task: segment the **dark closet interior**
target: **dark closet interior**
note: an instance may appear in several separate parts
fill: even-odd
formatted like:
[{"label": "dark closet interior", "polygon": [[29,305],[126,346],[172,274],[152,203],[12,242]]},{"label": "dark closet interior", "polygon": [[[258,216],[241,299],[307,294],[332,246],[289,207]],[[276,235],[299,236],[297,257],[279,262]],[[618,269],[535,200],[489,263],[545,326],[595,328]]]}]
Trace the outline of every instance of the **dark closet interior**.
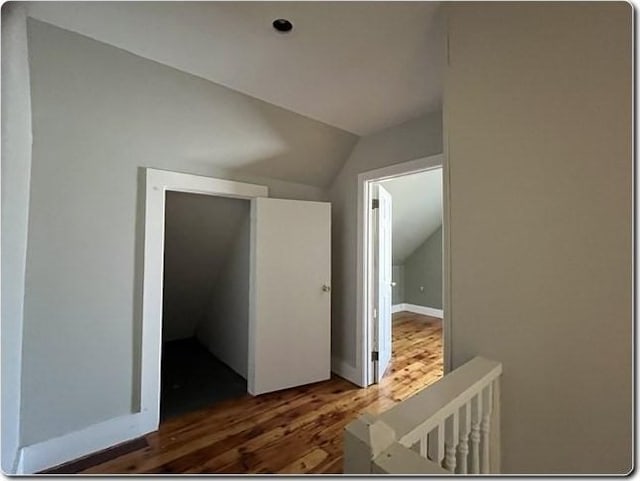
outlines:
[{"label": "dark closet interior", "polygon": [[163,329],[160,416],[162,420],[211,406],[220,401],[241,397],[247,393],[246,373],[247,365],[249,268],[249,201],[222,197],[170,191],[166,193],[165,216],[165,242],[163,296]]}]

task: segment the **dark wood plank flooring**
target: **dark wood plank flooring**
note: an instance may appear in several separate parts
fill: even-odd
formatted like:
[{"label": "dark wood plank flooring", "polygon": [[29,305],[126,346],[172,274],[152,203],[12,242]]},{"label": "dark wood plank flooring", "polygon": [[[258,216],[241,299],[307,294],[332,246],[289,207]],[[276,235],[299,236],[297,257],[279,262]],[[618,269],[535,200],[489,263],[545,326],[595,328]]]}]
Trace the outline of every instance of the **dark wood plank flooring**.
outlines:
[{"label": "dark wood plank flooring", "polygon": [[102,458],[92,466],[88,457],[81,473],[120,474],[153,473],[179,474],[188,473],[342,473],[343,428],[363,412],[378,413],[407,398],[442,377],[442,328],[440,319],[403,312],[394,315],[392,363],[382,383],[363,389],[337,376],[327,381],[254,397],[247,395],[237,399],[222,402],[201,410],[173,418],[162,423],[158,431],[144,437],[147,445],[106,461]]}]

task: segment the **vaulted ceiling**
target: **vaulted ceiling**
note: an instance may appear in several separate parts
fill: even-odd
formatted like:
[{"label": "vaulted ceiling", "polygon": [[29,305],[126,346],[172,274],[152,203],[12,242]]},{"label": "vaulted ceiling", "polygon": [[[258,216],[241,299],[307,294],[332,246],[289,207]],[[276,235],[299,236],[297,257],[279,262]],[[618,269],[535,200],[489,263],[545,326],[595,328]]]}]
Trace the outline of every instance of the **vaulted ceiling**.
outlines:
[{"label": "vaulted ceiling", "polygon": [[[30,16],[212,81],[230,88],[358,135],[368,134],[439,109],[442,89],[441,70],[444,47],[444,35],[437,2],[168,2],[56,2],[28,2]],[[287,18],[294,23],[294,30],[287,34],[277,33],[270,23],[279,16]]]}]

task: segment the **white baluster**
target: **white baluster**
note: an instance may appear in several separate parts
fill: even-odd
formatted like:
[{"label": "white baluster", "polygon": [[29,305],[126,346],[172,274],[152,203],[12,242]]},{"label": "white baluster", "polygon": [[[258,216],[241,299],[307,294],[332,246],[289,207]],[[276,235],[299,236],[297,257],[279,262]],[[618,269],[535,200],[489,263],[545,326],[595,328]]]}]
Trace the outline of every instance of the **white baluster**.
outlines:
[{"label": "white baluster", "polygon": [[424,458],[428,458],[428,434],[425,434],[424,436],[419,439],[420,440],[413,445],[412,445],[411,449],[415,452],[419,454]]},{"label": "white baluster", "polygon": [[482,401],[483,412],[482,421],[480,426],[482,454],[481,465],[481,474],[490,474],[490,427],[492,410],[493,390],[492,384],[490,384],[482,391]]},{"label": "white baluster", "polygon": [[480,425],[482,417],[482,396],[479,394],[472,399],[471,406],[471,432],[470,436],[471,442],[471,474],[480,474],[480,442],[481,438],[480,433]]},{"label": "white baluster", "polygon": [[457,465],[459,474],[467,474],[468,470],[468,458],[469,448],[468,443],[471,427],[471,407],[469,403],[467,403],[460,408],[459,430],[458,461]]},{"label": "white baluster", "polygon": [[428,456],[428,434],[426,435],[420,439],[419,446],[419,451],[421,456],[425,458],[429,457]]},{"label": "white baluster", "polygon": [[438,426],[428,434],[428,458],[441,466],[444,456],[444,420],[438,424]]},{"label": "white baluster", "polygon": [[456,448],[458,444],[459,436],[459,426],[458,413],[454,412],[445,422],[445,452],[444,465],[443,467],[452,473],[455,473],[456,465]]}]

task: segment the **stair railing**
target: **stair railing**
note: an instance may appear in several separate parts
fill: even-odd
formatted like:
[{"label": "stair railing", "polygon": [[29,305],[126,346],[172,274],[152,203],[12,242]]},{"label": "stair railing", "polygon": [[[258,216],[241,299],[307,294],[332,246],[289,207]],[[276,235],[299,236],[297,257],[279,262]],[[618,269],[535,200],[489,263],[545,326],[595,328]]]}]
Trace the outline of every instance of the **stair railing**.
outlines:
[{"label": "stair railing", "polygon": [[348,474],[495,474],[500,472],[500,379],[502,371],[501,363],[477,357],[413,396],[377,416],[365,414],[345,427],[344,446],[344,472]]}]

